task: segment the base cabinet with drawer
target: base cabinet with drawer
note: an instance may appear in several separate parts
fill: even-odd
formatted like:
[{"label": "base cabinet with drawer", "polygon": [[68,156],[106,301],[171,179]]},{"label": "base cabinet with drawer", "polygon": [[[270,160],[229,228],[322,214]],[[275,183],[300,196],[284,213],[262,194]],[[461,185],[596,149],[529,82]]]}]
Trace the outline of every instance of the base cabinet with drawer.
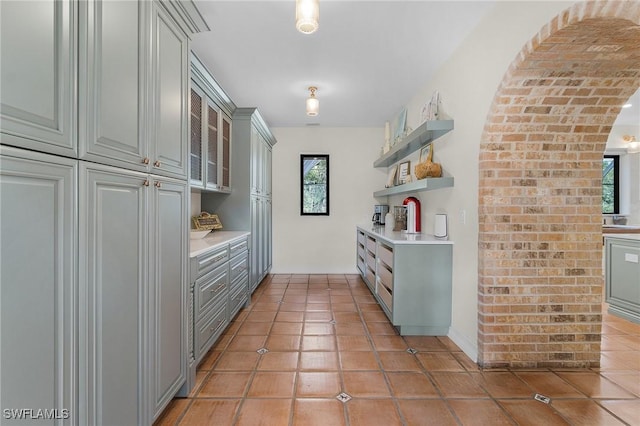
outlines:
[{"label": "base cabinet with drawer", "polygon": [[451,322],[452,298],[452,242],[439,240],[432,236],[422,234],[411,236],[397,232],[387,234],[375,232],[362,227],[357,227],[357,250],[356,265],[365,282],[389,319],[402,335],[447,335]]},{"label": "base cabinet with drawer", "polygon": [[636,323],[640,324],[640,234],[618,234],[616,236],[605,236],[605,300],[609,305],[608,312]]}]

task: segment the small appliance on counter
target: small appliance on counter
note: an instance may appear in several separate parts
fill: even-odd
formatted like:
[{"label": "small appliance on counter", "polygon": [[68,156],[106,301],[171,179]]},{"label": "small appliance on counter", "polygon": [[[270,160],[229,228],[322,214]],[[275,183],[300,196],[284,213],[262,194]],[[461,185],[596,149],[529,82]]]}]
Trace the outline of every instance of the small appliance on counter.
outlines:
[{"label": "small appliance on counter", "polygon": [[389,211],[389,206],[387,205],[374,205],[374,213],[372,219],[373,225],[375,226],[384,225],[385,223],[385,217],[386,215]]},{"label": "small appliance on counter", "polygon": [[406,233],[413,234],[421,232],[421,215],[420,202],[417,198],[413,197],[408,197],[403,201],[403,205],[406,206]]},{"label": "small appliance on counter", "polygon": [[447,239],[448,235],[447,216],[446,214],[436,214],[434,224],[434,236],[437,238]]}]

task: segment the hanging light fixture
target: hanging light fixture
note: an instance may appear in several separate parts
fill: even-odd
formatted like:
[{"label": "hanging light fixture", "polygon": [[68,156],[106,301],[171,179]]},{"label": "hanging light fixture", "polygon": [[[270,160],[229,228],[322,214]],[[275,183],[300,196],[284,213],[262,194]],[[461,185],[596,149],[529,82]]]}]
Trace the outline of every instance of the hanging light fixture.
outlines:
[{"label": "hanging light fixture", "polygon": [[319,112],[319,100],[315,97],[315,93],[317,89],[317,87],[312,86],[307,89],[310,91],[310,95],[306,102],[306,112],[308,116],[317,116]]},{"label": "hanging light fixture", "polygon": [[305,34],[310,34],[316,31],[319,25],[319,0],[296,0],[296,28],[301,32]]}]

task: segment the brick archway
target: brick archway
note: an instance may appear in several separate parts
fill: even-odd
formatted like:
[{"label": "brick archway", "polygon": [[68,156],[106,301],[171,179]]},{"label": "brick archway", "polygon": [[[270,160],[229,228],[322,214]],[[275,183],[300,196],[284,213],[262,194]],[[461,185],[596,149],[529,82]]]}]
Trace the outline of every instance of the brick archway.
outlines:
[{"label": "brick archway", "polygon": [[478,362],[481,367],[598,367],[600,362],[601,306],[602,302],[601,163],[608,135],[622,105],[640,86],[640,1],[579,2],[552,20],[524,47],[505,75],[496,95],[484,129],[479,158],[479,248]]}]

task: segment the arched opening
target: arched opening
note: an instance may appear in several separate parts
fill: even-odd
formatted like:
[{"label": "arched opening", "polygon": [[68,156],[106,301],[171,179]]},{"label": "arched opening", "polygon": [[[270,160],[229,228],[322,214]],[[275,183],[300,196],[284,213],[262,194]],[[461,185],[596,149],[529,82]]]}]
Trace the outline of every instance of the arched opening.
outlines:
[{"label": "arched opening", "polygon": [[623,104],[640,86],[640,2],[603,1],[578,3],[555,18],[528,43],[507,71],[496,94],[484,129],[479,158],[479,241],[478,362],[483,368],[505,367],[598,367],[600,360],[602,285],[602,159],[609,132]]}]

